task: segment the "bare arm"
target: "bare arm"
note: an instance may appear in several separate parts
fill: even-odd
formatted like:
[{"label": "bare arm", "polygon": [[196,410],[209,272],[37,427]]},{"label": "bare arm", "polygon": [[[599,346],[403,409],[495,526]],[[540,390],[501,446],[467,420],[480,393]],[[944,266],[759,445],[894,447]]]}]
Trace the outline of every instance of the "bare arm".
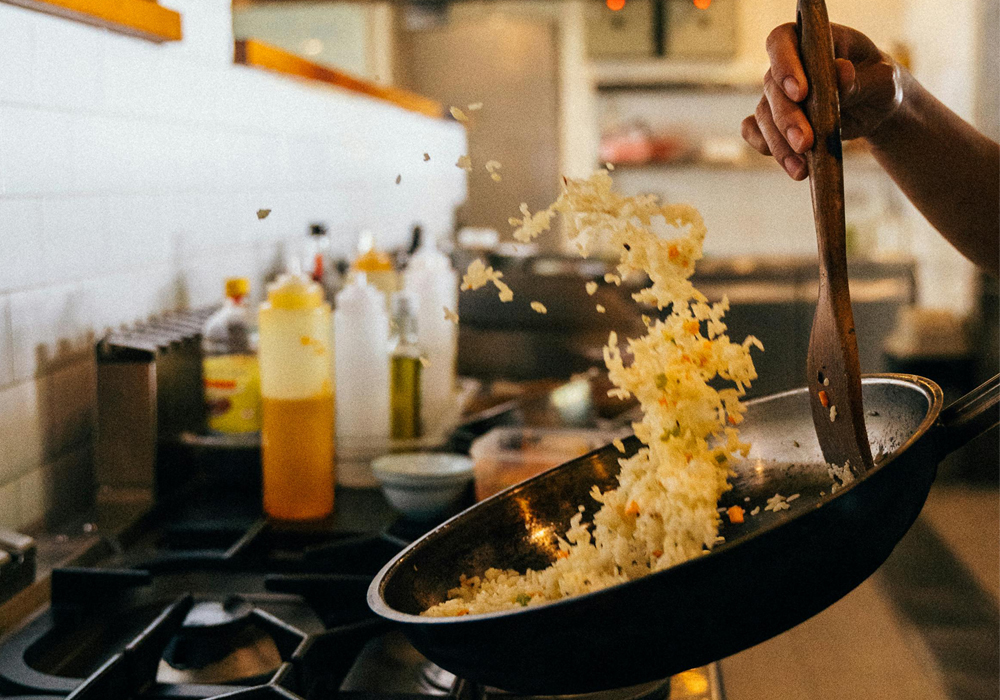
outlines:
[{"label": "bare arm", "polygon": [[[843,138],[866,138],[880,164],[927,219],[960,252],[983,269],[997,276],[1000,271],[1000,148],[936,99],[862,34],[850,28],[833,25],[841,102]],[[812,146],[813,133],[799,105],[808,89],[798,53],[794,25],[781,25],[767,38],[771,67],[765,77],[765,90],[755,114],[743,121],[743,137],[764,155],[773,155],[793,179],[800,180],[807,176],[803,153]]]}]

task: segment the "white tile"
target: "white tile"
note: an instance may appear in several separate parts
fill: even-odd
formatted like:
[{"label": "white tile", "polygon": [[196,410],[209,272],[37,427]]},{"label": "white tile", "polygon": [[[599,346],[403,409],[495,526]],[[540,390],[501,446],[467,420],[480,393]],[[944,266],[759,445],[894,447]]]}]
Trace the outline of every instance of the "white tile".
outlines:
[{"label": "white tile", "polygon": [[35,26],[33,14],[26,10],[4,5],[0,10],[0,77],[0,102],[17,103],[33,103],[36,98],[36,67],[34,58],[35,42]]},{"label": "white tile", "polygon": [[66,21],[57,17],[40,16],[37,21],[34,57],[37,77],[36,90],[37,99],[42,105],[71,110],[95,110],[103,104],[103,88],[101,72],[106,31],[79,23]]},{"label": "white tile", "polygon": [[158,115],[163,105],[159,86],[167,74],[162,54],[158,48],[143,40],[120,35],[108,34],[106,39],[107,45],[102,57],[101,82],[105,110],[112,114],[149,117]]},{"label": "white tile", "polygon": [[0,392],[0,444],[4,445],[0,453],[0,484],[7,483],[40,464],[42,453],[42,443],[40,430],[36,387],[33,381],[20,383]]},{"label": "white tile", "polygon": [[45,468],[39,467],[22,476],[15,482],[19,504],[18,512],[19,520],[17,527],[22,530],[31,528],[32,529],[44,524],[44,520],[48,505],[48,496],[45,485]]},{"label": "white tile", "polygon": [[45,274],[43,266],[42,254],[41,205],[39,200],[25,198],[23,199],[0,199],[0,282],[0,291],[13,290],[42,283]]},{"label": "white tile", "polygon": [[70,169],[72,141],[70,131],[71,115],[33,109],[0,105],[0,161],[4,167],[4,189],[7,195],[28,194],[46,194],[66,192],[71,182]]},{"label": "white tile", "polygon": [[61,285],[12,294],[9,298],[10,308],[14,381],[22,381],[43,374],[93,352],[93,303],[80,285]]},{"label": "white tile", "polygon": [[103,235],[105,251],[103,270],[137,270],[144,267],[165,265],[169,262],[171,253],[170,239],[164,220],[164,198],[158,196],[136,195],[108,197],[107,202],[107,217]]},{"label": "white tile", "polygon": [[0,486],[0,527],[16,530],[20,525],[20,505],[19,490],[17,482],[11,482]]},{"label": "white tile", "polygon": [[44,269],[50,282],[56,283],[87,278],[108,270],[107,246],[111,244],[107,240],[107,201],[99,197],[72,197],[63,199],[48,199],[42,211]]}]

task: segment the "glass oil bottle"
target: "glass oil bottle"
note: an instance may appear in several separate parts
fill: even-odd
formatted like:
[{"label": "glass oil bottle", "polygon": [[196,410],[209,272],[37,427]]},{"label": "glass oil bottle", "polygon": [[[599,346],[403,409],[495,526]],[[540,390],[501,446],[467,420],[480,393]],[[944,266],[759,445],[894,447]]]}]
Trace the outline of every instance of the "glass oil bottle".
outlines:
[{"label": "glass oil bottle", "polygon": [[405,292],[399,292],[392,296],[393,335],[390,344],[390,437],[395,440],[416,439],[422,435],[421,405],[421,377],[422,363],[421,350],[417,343],[417,331],[416,296]]}]

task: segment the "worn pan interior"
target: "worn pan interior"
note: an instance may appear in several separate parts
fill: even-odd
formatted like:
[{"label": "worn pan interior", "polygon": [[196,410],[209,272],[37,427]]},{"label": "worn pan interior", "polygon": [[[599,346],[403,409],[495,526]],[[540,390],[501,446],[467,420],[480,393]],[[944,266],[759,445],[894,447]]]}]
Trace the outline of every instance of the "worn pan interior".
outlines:
[{"label": "worn pan interior", "polygon": [[[584,692],[645,682],[726,656],[788,629],[836,601],[876,570],[915,519],[933,479],[939,454],[932,436],[918,440],[934,423],[942,405],[941,390],[930,381],[907,375],[879,375],[864,378],[866,421],[877,468],[836,495],[812,426],[808,395],[803,388],[750,402],[741,435],[754,444],[749,458],[735,465],[733,488],[719,504],[762,509],[739,526],[725,522],[720,533],[727,540],[704,557],[607,590],[531,609],[456,618],[419,618],[419,612],[444,599],[461,574],[480,574],[490,566],[520,569],[544,567],[555,557],[555,534],[564,532],[580,504],[591,514],[598,506],[587,493],[595,482],[603,489],[614,487],[619,455],[611,445],[502,492],[448,521],[410,546],[383,569],[369,590],[369,604],[380,615],[399,622],[416,647],[437,664],[464,677],[512,690],[553,693]],[[801,495],[780,514],[762,511],[768,497]],[[634,439],[626,443],[631,454],[639,445]]]}]

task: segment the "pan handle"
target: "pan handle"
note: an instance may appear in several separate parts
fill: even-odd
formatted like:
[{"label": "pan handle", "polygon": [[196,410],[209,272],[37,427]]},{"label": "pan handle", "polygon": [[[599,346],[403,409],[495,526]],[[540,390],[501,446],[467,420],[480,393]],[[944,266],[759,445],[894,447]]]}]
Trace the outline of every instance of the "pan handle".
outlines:
[{"label": "pan handle", "polygon": [[952,403],[941,412],[938,422],[942,430],[944,453],[949,454],[1000,423],[1000,375],[996,375],[978,387]]}]

